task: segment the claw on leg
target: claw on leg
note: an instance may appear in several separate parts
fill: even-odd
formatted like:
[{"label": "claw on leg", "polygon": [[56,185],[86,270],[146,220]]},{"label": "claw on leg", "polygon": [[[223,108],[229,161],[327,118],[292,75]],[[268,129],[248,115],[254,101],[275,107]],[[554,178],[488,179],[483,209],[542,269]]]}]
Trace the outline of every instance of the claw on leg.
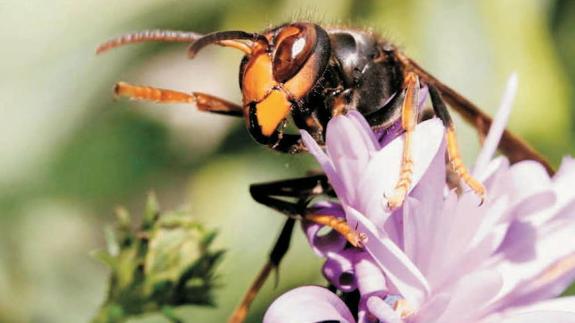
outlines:
[{"label": "claw on leg", "polygon": [[486,195],[486,190],[482,183],[481,183],[470,174],[468,170],[465,166],[461,158],[458,147],[456,139],[454,127],[451,124],[447,129],[446,133],[447,147],[450,165],[455,172],[478,196],[481,200],[482,205]]},{"label": "claw on leg", "polygon": [[367,240],[367,234],[359,232],[349,226],[345,219],[337,217],[332,215],[318,214],[309,214],[304,217],[304,219],[315,223],[327,226],[333,229],[345,237],[348,242],[355,247],[363,248]]},{"label": "claw on leg", "polygon": [[[453,123],[446,106],[438,90],[434,86],[429,86],[430,96],[435,113],[442,121],[446,129],[446,136],[448,157],[450,165],[459,178],[479,196],[482,204],[486,195],[486,189],[478,180],[472,177],[462,160],[460,155],[455,133],[455,129]],[[479,129],[481,133],[485,133],[487,129]]]},{"label": "claw on leg", "polygon": [[413,167],[413,161],[411,158],[410,150],[411,140],[411,130],[405,133],[404,146],[403,151],[402,161],[400,173],[400,177],[394,189],[393,194],[389,197],[387,201],[387,205],[390,210],[394,210],[402,205],[405,199],[412,181]]},{"label": "claw on leg", "polygon": [[395,186],[394,191],[388,199],[387,205],[390,210],[400,207],[405,199],[412,181],[413,167],[413,161],[411,155],[411,144],[413,131],[418,121],[418,113],[417,108],[419,85],[419,81],[417,75],[413,73],[409,73],[406,78],[405,82],[406,86],[405,93],[405,98],[402,107],[401,123],[402,127],[405,131],[404,135],[404,142],[399,179]]}]

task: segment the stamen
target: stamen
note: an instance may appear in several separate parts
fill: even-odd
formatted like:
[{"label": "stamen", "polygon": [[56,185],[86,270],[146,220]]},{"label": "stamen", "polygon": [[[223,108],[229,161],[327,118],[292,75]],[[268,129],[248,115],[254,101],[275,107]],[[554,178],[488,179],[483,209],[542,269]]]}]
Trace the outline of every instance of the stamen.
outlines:
[{"label": "stamen", "polygon": [[401,318],[404,319],[408,317],[414,313],[414,310],[411,308],[406,300],[402,298],[401,298],[397,300],[393,306],[393,309],[399,312]]}]

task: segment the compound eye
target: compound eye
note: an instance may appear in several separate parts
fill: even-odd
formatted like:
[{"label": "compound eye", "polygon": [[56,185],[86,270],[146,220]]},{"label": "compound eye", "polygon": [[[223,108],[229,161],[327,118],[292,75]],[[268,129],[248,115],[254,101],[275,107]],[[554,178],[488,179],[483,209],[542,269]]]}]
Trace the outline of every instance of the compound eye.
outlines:
[{"label": "compound eye", "polygon": [[290,79],[296,74],[298,73],[312,53],[316,41],[315,33],[311,32],[310,28],[304,28],[302,29],[298,29],[296,33],[289,35],[284,38],[280,39],[275,52],[273,62],[273,74],[276,81],[283,83]]}]

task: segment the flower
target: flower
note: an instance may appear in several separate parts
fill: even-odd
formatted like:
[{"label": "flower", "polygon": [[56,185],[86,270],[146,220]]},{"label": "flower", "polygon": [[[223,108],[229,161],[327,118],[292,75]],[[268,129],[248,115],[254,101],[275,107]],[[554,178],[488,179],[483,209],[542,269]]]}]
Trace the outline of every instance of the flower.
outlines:
[{"label": "flower", "polygon": [[[413,144],[414,175],[411,190],[402,208],[389,213],[385,206],[385,195],[391,193],[399,173],[402,138],[396,138],[382,148],[361,115],[351,112],[346,116],[336,117],[328,124],[325,153],[303,132],[305,142],[326,173],[337,195],[340,204],[322,204],[317,208],[328,208],[344,214],[348,223],[368,236],[364,250],[326,243],[314,251],[327,258],[323,270],[326,277],[341,293],[360,292],[357,318],[349,319],[350,311],[345,302],[327,289],[316,286],[301,287],[284,294],[271,305],[264,318],[265,322],[308,322],[334,319],[344,322],[435,322],[533,322],[545,319],[555,322],[575,322],[575,297],[552,298],[558,296],[575,277],[575,191],[568,186],[575,181],[575,159],[565,158],[558,172],[551,178],[537,162],[526,161],[511,165],[502,157],[491,160],[511,107],[511,99],[516,88],[516,79],[512,78],[499,113],[488,136],[474,174],[486,186],[488,194],[482,206],[473,192],[465,191],[459,195],[446,184],[444,129],[439,121],[434,119],[419,124],[415,130]],[[315,241],[308,230],[308,237],[313,246]],[[323,309],[321,313],[315,310],[317,305]],[[294,321],[292,313],[298,313]]]}]

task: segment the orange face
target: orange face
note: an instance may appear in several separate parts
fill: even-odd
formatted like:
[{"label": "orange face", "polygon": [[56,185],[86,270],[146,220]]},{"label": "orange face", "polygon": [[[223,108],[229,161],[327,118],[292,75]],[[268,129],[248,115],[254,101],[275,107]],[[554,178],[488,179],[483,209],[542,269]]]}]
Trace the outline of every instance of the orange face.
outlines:
[{"label": "orange face", "polygon": [[283,125],[296,103],[306,96],[313,87],[326,66],[329,55],[329,43],[326,32],[317,25],[298,23],[279,27],[264,34],[267,41],[254,42],[250,54],[245,56],[240,77],[243,96],[244,114],[251,134],[260,143],[273,145],[280,134]]}]

